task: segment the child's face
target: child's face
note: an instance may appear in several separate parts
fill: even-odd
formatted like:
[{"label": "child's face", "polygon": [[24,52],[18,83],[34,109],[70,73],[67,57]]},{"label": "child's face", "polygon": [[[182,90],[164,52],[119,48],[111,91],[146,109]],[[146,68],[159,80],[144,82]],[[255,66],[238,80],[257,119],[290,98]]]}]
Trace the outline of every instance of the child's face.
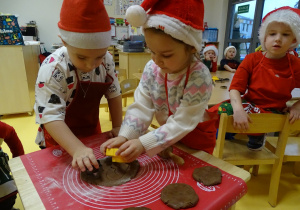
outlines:
[{"label": "child's face", "polygon": [[209,51],[205,52],[205,59],[208,60],[213,60],[215,57],[216,56],[214,51],[212,50],[207,50]]},{"label": "child's face", "polygon": [[67,48],[67,49],[70,59],[75,67],[80,70],[84,72],[89,72],[93,70],[101,64],[106,54],[107,50],[107,48],[101,49],[83,49],[74,47],[64,43]]},{"label": "child's face", "polygon": [[151,55],[153,60],[161,69],[163,73],[175,73],[180,71],[187,67],[191,62],[193,57],[193,53],[195,53],[196,49],[192,47],[180,42],[175,40],[170,36],[162,32],[158,32],[153,29],[146,29],[144,33],[146,42],[148,47],[151,51]]},{"label": "child's face", "polygon": [[265,40],[265,45],[267,52],[266,57],[271,58],[275,58],[273,59],[284,57],[288,49],[290,49],[291,45],[296,42],[295,36],[294,35],[289,25],[279,22],[271,22],[268,26],[266,31]]},{"label": "child's face", "polygon": [[229,60],[233,59],[236,55],[236,50],[232,48],[231,48],[227,51],[226,55],[226,59],[230,59]]}]

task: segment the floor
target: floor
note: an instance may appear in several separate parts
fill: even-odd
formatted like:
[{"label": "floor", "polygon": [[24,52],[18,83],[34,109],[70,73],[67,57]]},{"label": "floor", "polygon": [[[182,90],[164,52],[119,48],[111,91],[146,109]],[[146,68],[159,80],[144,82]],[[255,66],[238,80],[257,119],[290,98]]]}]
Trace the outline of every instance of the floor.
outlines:
[{"label": "floor", "polygon": [[[264,209],[289,210],[300,209],[300,177],[293,176],[292,170],[293,166],[292,163],[287,163],[283,165],[278,200],[278,204],[276,208],[272,208],[267,201],[268,197],[269,181],[270,179],[271,167],[268,166],[260,167],[258,176],[252,176],[250,181],[247,183],[248,191],[246,195],[236,203],[236,210],[250,210],[254,209],[257,210]],[[2,121],[14,127],[24,146],[25,153],[29,153],[40,149],[34,142],[38,126],[35,123],[35,115],[31,116],[27,114],[17,114],[15,115],[8,115],[2,116],[1,121]],[[108,112],[105,112],[104,108],[100,108],[100,113],[102,131],[107,131],[111,129],[111,122],[109,121]],[[24,209],[19,197],[18,197],[14,208]],[[11,154],[5,143],[3,145],[3,150],[9,154],[11,159]]]}]

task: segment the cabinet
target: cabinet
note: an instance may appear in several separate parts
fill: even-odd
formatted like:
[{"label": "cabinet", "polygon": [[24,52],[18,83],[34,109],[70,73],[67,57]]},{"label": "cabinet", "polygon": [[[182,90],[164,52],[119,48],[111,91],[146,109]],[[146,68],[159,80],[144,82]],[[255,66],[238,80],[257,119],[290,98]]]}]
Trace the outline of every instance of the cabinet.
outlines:
[{"label": "cabinet", "polygon": [[119,63],[119,50],[115,47],[117,46],[111,45],[112,46],[108,47],[108,51],[110,52],[113,57],[113,59],[116,65],[117,64]]},{"label": "cabinet", "polygon": [[140,71],[142,72],[146,64],[150,59],[151,61],[151,53],[145,52],[140,52],[136,53],[132,52],[121,52],[120,50],[119,55],[119,67],[123,69],[126,69],[127,74],[127,78],[131,79],[134,78],[133,73],[140,73]]},{"label": "cabinet", "polygon": [[1,100],[0,107],[0,115],[20,113],[28,112],[31,116],[35,100],[35,84],[39,68],[38,57],[40,50],[38,45],[29,45],[27,46],[0,46],[0,96]]}]

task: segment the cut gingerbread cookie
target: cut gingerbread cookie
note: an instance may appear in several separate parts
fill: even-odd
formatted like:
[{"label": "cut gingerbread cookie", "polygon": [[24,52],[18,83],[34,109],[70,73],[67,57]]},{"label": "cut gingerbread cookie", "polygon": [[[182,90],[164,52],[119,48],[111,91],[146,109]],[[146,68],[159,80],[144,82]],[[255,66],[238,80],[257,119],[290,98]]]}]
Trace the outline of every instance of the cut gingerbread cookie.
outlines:
[{"label": "cut gingerbread cookie", "polygon": [[221,170],[215,167],[209,166],[205,166],[203,167],[202,167],[194,169],[193,176],[194,179],[199,182],[203,183],[203,185],[207,186],[211,186],[216,185],[221,183],[222,179],[222,174]]},{"label": "cut gingerbread cookie", "polygon": [[173,183],[175,184],[170,184],[164,187],[161,193],[161,200],[168,206],[174,209],[184,209],[193,207],[197,204],[199,200],[198,196],[194,190],[190,185],[182,183]]}]

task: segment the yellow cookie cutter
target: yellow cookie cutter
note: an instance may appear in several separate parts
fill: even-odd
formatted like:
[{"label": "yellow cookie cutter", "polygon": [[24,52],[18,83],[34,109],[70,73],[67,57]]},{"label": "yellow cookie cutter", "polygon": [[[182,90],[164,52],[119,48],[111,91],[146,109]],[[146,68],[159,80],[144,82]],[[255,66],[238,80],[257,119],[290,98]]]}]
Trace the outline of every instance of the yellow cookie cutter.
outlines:
[{"label": "yellow cookie cutter", "polygon": [[213,81],[218,80],[220,79],[216,76],[213,76],[212,79]]},{"label": "yellow cookie cutter", "polygon": [[117,152],[118,148],[107,148],[106,150],[106,154],[107,156],[111,156],[112,158],[112,162],[116,162],[125,163],[127,162],[120,156],[116,156],[115,153]]}]

